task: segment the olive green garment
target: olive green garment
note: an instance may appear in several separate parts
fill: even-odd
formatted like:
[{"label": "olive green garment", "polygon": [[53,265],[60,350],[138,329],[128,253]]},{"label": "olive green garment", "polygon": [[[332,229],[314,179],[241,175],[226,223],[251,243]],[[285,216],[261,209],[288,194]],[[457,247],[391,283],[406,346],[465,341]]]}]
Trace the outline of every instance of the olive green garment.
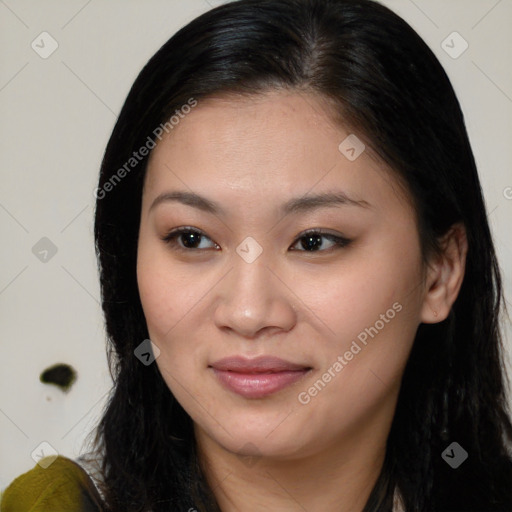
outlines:
[{"label": "olive green garment", "polygon": [[3,493],[0,508],[1,512],[98,512],[102,510],[101,499],[95,486],[91,479],[84,469],[72,460],[59,455],[45,470],[40,465],[44,459],[32,469],[16,478]]}]

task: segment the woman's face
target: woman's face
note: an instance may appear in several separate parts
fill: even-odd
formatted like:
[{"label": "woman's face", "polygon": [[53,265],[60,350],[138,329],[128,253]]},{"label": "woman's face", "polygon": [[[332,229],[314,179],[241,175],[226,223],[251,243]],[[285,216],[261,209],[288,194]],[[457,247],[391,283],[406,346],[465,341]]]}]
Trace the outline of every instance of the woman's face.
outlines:
[{"label": "woman's face", "polygon": [[[170,390],[194,421],[196,434],[231,452],[288,459],[353,445],[359,439],[377,443],[386,438],[402,374],[419,322],[424,298],[419,240],[413,210],[394,178],[350,137],[350,133],[329,120],[323,102],[309,94],[274,92],[249,98],[201,100],[154,149],[149,162],[143,195],[137,271],[140,294],[151,340],[161,350],[156,363]],[[165,241],[167,234],[179,228],[188,228]]]}]

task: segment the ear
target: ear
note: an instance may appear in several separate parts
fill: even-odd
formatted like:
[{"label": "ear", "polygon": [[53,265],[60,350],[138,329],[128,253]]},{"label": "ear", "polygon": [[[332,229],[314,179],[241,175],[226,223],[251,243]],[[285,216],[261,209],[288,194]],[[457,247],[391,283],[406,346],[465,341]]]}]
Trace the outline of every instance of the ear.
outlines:
[{"label": "ear", "polygon": [[433,260],[429,265],[426,278],[425,294],[420,316],[423,323],[437,323],[446,319],[450,312],[451,308],[457,297],[463,281],[468,247],[465,227],[460,222],[453,225],[441,241],[442,253]]}]

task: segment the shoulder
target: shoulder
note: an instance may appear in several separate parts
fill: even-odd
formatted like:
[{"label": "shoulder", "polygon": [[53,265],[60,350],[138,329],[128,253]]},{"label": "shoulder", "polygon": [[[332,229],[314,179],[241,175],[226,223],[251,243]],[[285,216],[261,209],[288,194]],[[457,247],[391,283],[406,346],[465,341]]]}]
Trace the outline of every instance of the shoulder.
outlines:
[{"label": "shoulder", "polygon": [[3,493],[1,503],[1,512],[44,512],[50,510],[65,510],[69,512],[101,512],[101,500],[93,482],[85,470],[79,464],[68,458],[59,456],[45,468],[44,458],[32,469],[16,478]]}]

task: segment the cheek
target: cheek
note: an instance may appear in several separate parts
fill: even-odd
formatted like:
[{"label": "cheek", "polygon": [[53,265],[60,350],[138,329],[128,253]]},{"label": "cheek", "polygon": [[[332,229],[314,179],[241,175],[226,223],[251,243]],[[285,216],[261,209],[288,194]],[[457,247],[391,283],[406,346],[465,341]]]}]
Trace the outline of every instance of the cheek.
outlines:
[{"label": "cheek", "polygon": [[[157,362],[165,379],[171,384],[166,373],[171,372],[173,376],[182,369],[196,364],[196,354],[207,338],[204,334],[208,313],[202,309],[205,303],[204,298],[211,284],[209,275],[199,281],[197,272],[191,271],[182,265],[171,262],[168,252],[154,243],[140,246],[137,264],[137,276],[140,298],[146,321],[150,339],[161,349]],[[186,375],[182,380],[187,380]]]},{"label": "cheek", "polygon": [[137,267],[137,274],[140,297],[148,329],[149,337],[157,346],[160,350],[156,363],[164,380],[177,399],[186,402],[188,395],[181,396],[178,382],[187,382],[187,375],[191,374],[187,366],[192,362],[193,343],[179,343],[183,336],[181,329],[184,317],[186,316],[187,308],[182,296],[176,293],[179,279],[163,264],[159,265],[159,259],[153,251],[150,259],[146,261],[144,251],[141,251]]},{"label": "cheek", "polygon": [[[404,251],[405,243],[399,244],[384,243],[375,245],[371,250],[358,252],[358,258],[348,259],[327,276],[319,276],[314,280],[296,280],[296,292],[321,321],[315,321],[324,334],[318,338],[318,352],[323,352],[321,358],[323,370],[331,368],[339,356],[345,357],[346,365],[335,381],[349,383],[351,387],[367,386],[368,375],[376,374],[386,383],[396,381],[404,367],[417,330],[421,271],[419,249],[408,239],[409,251]],[[373,377],[377,384],[379,380]]]},{"label": "cheek", "polygon": [[147,240],[147,235],[142,231],[139,240],[137,260],[137,279],[140,298],[150,335],[155,342],[162,341],[166,333],[172,328],[180,314],[180,303],[177,299],[176,286],[176,274],[169,269],[168,260],[158,244]]},{"label": "cheek", "polygon": [[158,333],[160,339],[161,334],[171,327],[170,321],[175,314],[175,310],[170,302],[170,296],[166,291],[165,277],[160,274],[157,269],[142,266],[138,266],[137,275],[138,279],[139,293],[145,317],[151,336]]},{"label": "cheek", "polygon": [[[377,321],[380,328],[385,321],[386,328],[392,323],[396,323],[397,309],[407,309],[404,303],[411,304],[411,287],[417,278],[417,273],[414,267],[408,268],[403,264],[392,260],[387,264],[378,258],[360,258],[351,264],[342,265],[328,273],[320,273],[292,280],[294,293],[306,307],[302,310],[309,315],[326,335],[328,339],[336,339],[340,340],[355,336],[364,329],[374,325]],[[393,309],[395,302],[400,303]]]},{"label": "cheek", "polygon": [[143,227],[140,232],[137,259],[137,279],[140,298],[150,333],[152,332],[156,340],[164,341],[165,335],[186,313],[191,307],[197,294],[197,283],[193,275],[185,271],[185,267],[172,263],[170,249],[152,233],[148,227]]}]

